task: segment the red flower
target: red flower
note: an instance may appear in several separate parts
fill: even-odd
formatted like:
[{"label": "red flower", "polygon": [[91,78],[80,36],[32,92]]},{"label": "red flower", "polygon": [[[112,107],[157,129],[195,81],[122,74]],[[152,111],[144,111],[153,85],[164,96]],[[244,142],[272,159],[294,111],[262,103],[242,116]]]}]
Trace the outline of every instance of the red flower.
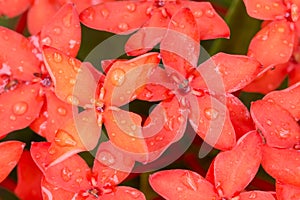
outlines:
[{"label": "red flower", "polygon": [[33,143],[31,149],[32,156],[44,175],[44,179],[42,181],[42,190],[44,198],[52,199],[72,199],[77,200],[101,198],[102,199],[137,199],[144,200],[145,196],[139,191],[133,188],[124,186],[116,186],[120,183],[127,177],[134,165],[134,161],[129,157],[122,153],[124,152],[117,150],[110,142],[105,142],[100,144],[94,163],[92,171],[83,159],[78,155],[74,155],[61,162],[56,165],[46,168],[43,166],[45,161],[50,143]]},{"label": "red flower", "polygon": [[[229,28],[220,16],[214,10],[210,3],[206,2],[180,1],[164,1],[142,1],[138,2],[134,1],[120,1],[103,3],[89,8],[82,12],[80,16],[82,22],[89,27],[99,30],[103,30],[119,34],[128,34],[139,29],[128,41],[125,47],[126,51],[129,55],[140,55],[150,50],[161,41],[167,29],[166,29],[173,15],[179,10],[185,7],[191,9],[196,20],[196,24],[195,25],[199,31],[198,34],[198,41],[208,39],[223,37],[229,37]],[[182,24],[183,27],[186,24]]]},{"label": "red flower", "polygon": [[244,188],[249,184],[254,177],[259,167],[261,159],[261,147],[262,143],[261,138],[257,132],[252,131],[242,137],[237,144],[232,150],[219,153],[216,157],[209,170],[207,179],[211,179],[208,181],[196,173],[186,170],[170,170],[157,172],[150,176],[149,180],[152,187],[155,191],[165,198],[170,200],[181,199],[193,199],[197,200],[204,199],[202,200],[213,199],[252,199],[267,200],[265,199],[275,200],[271,192],[255,191],[243,192]]},{"label": "red flower", "polygon": [[[149,53],[133,59],[124,61],[118,61],[113,64],[105,77],[92,66],[87,63],[81,63],[80,61],[68,56],[53,48],[44,48],[44,56],[46,60],[46,65],[54,82],[56,95],[62,100],[67,103],[82,106],[85,110],[79,113],[76,110],[72,119],[57,131],[54,141],[49,150],[49,156],[47,163],[52,165],[73,154],[82,151],[94,149],[100,137],[102,124],[104,124],[111,142],[123,150],[133,153],[146,153],[147,149],[142,136],[141,127],[141,117],[136,114],[120,109],[119,107],[128,103],[134,99],[147,82],[149,73],[157,67],[159,60],[157,53]],[[55,58],[55,56],[60,56],[59,62]]]},{"label": "red flower", "polygon": [[[77,55],[81,38],[80,23],[76,12],[72,4],[65,4],[57,13],[46,27],[45,25],[39,36],[32,36],[29,40],[26,38],[4,27],[0,27],[0,50],[0,62],[1,66],[0,73],[2,81],[0,100],[0,118],[3,123],[0,133],[0,137],[12,131],[24,128],[32,123],[31,128],[51,141],[57,128],[63,124],[71,115],[71,106],[59,101],[52,91],[53,87],[52,81],[42,61],[42,56],[40,52],[40,46],[45,45],[50,45],[62,50],[73,56]],[[42,108],[41,118],[37,118]]]},{"label": "red flower", "polygon": [[[162,151],[182,137],[186,124],[188,118],[195,131],[208,143],[216,148],[224,150],[230,149],[235,145],[236,139],[235,131],[231,121],[241,122],[241,124],[234,124],[239,137],[246,132],[253,129],[253,125],[248,112],[244,105],[235,97],[229,94],[242,88],[255,78],[259,70],[260,64],[255,60],[245,56],[232,55],[221,53],[217,54],[207,61],[196,68],[199,53],[198,34],[195,20],[191,11],[187,8],[183,8],[173,15],[166,34],[161,43],[161,56],[166,69],[157,68],[151,77],[151,84],[148,84],[138,98],[150,101],[154,101],[163,100],[151,113],[147,122],[158,121],[162,121],[166,122],[156,135],[152,133],[153,136],[147,137],[150,133],[144,132],[145,138],[150,152]],[[242,66],[239,72],[235,70],[235,66]],[[164,118],[157,120],[159,116],[164,116]],[[184,24],[184,28],[181,28],[180,24]],[[225,107],[226,103],[230,111]],[[163,110],[166,114],[162,115]]]},{"label": "red flower", "polygon": [[0,153],[1,151],[0,158],[0,169],[1,167],[0,176],[0,182],[2,182],[9,174],[17,164],[22,154],[25,144],[21,142],[17,141],[7,141],[5,142],[1,142],[0,145]]}]

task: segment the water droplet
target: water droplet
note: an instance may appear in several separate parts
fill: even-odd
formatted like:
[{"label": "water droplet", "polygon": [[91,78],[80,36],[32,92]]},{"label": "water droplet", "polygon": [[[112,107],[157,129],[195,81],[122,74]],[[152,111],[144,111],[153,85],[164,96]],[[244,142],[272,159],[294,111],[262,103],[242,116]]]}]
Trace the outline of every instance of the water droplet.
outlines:
[{"label": "water droplet", "polygon": [[203,11],[202,10],[198,10],[193,13],[196,18],[202,17],[203,15]]},{"label": "water droplet", "polygon": [[194,179],[192,175],[191,176],[190,172],[187,172],[183,175],[185,176],[181,178],[183,178],[183,182],[182,183],[188,188],[194,191],[197,191],[198,187],[197,189],[197,184]]},{"label": "water droplet", "polygon": [[285,139],[291,136],[291,134],[289,130],[282,128],[281,127],[278,131],[278,134],[280,137]]},{"label": "water droplet", "polygon": [[109,15],[109,11],[108,10],[104,8],[104,9],[101,10],[101,13],[104,18],[107,18]]},{"label": "water droplet", "polygon": [[154,139],[157,141],[162,141],[163,139],[163,137],[162,136],[158,136]]},{"label": "water droplet", "polygon": [[295,144],[293,148],[296,150],[300,150],[300,144]]},{"label": "water droplet", "polygon": [[118,28],[122,31],[126,31],[130,28],[129,27],[127,23],[120,23],[118,26]]},{"label": "water droplet", "polygon": [[12,161],[7,164],[10,166],[16,166],[17,162],[18,161]]},{"label": "water droplet", "polygon": [[275,7],[278,7],[279,5],[279,4],[275,2],[276,3],[271,4]]},{"label": "water droplet", "polygon": [[271,6],[266,5],[265,4],[265,9],[268,10],[272,9],[269,7]]},{"label": "water droplet", "polygon": [[204,109],[204,114],[207,119],[212,120],[216,119],[218,117],[219,113],[216,109],[212,108],[208,108]]},{"label": "water droplet", "polygon": [[76,145],[77,144],[73,137],[67,132],[63,130],[61,130],[61,129],[57,131],[56,136],[54,140],[56,144],[62,147],[72,147]]},{"label": "water droplet", "polygon": [[213,10],[209,10],[211,9],[207,10],[206,9],[205,15],[210,18],[214,17],[214,13]]},{"label": "water droplet", "polygon": [[267,123],[270,127],[272,125],[272,121],[271,120],[267,120],[266,124]]},{"label": "water droplet", "polygon": [[285,57],[287,55],[283,53],[280,53],[279,56],[281,57]]},{"label": "water droplet", "polygon": [[133,190],[126,190],[125,192],[129,194],[135,199],[139,198],[141,195],[141,193],[137,191]]},{"label": "water droplet", "polygon": [[125,79],[125,71],[121,69],[115,69],[112,71],[111,78],[110,77],[112,84],[116,86],[120,86],[124,83]]},{"label": "water droplet", "polygon": [[77,43],[77,41],[75,40],[70,40],[69,43],[69,48],[72,49],[74,48]]},{"label": "water droplet", "polygon": [[183,188],[178,186],[178,187],[175,189],[179,192],[183,191]]},{"label": "water droplet", "polygon": [[136,5],[133,3],[129,3],[126,7],[128,11],[133,12],[136,10]]},{"label": "water droplet", "polygon": [[[68,63],[72,66],[75,67],[76,63],[75,64],[75,59],[71,57],[71,58],[68,59]],[[76,72],[77,72],[77,71],[76,70]]]},{"label": "water droplet", "polygon": [[60,53],[56,52],[53,54],[53,58],[55,62],[60,63],[62,61],[62,57]]},{"label": "water droplet", "polygon": [[42,43],[49,46],[50,44],[51,46],[52,41],[50,37],[44,37],[41,41]]},{"label": "water droplet", "polygon": [[73,174],[69,169],[68,167],[64,167],[61,171],[61,175],[62,179],[66,182],[70,181]]},{"label": "water droplet", "polygon": [[249,199],[254,199],[258,196],[257,195],[255,191],[251,191],[253,192],[250,192],[249,197]]},{"label": "water droplet", "polygon": [[75,85],[76,81],[75,79],[70,79],[69,82],[71,85]]},{"label": "water droplet", "polygon": [[55,27],[54,29],[53,27],[53,32],[58,35],[61,34],[62,30],[60,27]]},{"label": "water droplet", "polygon": [[16,116],[12,115],[10,116],[10,120],[15,121],[16,120]]},{"label": "water droplet", "polygon": [[97,157],[97,158],[99,161],[100,162],[105,165],[108,166],[110,166],[114,164],[115,162],[115,158],[113,154],[108,151],[104,150],[102,151],[100,151],[100,152]]},{"label": "water droplet", "polygon": [[78,179],[77,177],[75,181],[79,184],[83,181],[83,178],[82,177],[78,177]]},{"label": "water droplet", "polygon": [[54,155],[56,152],[55,148],[54,147],[50,147],[48,150],[48,151],[50,155]]},{"label": "water droplet", "polygon": [[13,113],[17,115],[23,115],[28,109],[28,104],[25,102],[20,102],[16,103],[13,107]]},{"label": "water droplet", "polygon": [[57,111],[60,115],[65,116],[67,114],[67,110],[66,109],[62,107],[58,107]]},{"label": "water droplet", "polygon": [[73,17],[71,13],[67,14],[64,18],[63,16],[63,23],[66,27],[70,27],[72,23],[72,17]]},{"label": "water droplet", "polygon": [[256,8],[261,8],[261,4],[256,4]]},{"label": "water droplet", "polygon": [[78,105],[79,103],[79,101],[77,97],[70,95],[67,97],[67,102],[73,105]]}]

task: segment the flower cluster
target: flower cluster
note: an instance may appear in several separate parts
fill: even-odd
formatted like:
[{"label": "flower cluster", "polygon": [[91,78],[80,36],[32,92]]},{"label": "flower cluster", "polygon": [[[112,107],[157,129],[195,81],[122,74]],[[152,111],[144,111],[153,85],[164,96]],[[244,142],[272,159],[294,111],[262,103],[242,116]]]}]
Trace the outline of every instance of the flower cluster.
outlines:
[{"label": "flower cluster", "polygon": [[[238,1],[234,1],[222,9],[217,3],[199,1],[177,0],[104,1],[96,0],[23,0],[19,1],[0,1],[0,14],[7,17],[0,21],[7,21],[16,16],[17,22],[15,29],[0,25],[0,150],[0,188],[7,195],[15,196],[22,200],[39,199],[49,200],[56,199],[76,200],[109,199],[163,199],[244,200],[248,199],[267,200],[300,200],[300,69],[299,30],[300,2],[293,0],[244,0],[240,3],[250,17],[263,20],[260,30],[251,38],[247,55],[219,52],[210,56],[200,44],[214,42],[218,38],[230,38],[230,29],[218,12],[232,13]],[[110,38],[102,41],[84,60],[82,55],[90,41],[94,42],[96,36],[111,34]],[[256,92],[262,96],[247,107],[239,94],[250,94]],[[24,139],[22,135],[29,132],[32,137]],[[92,54],[97,57],[96,62],[88,56]],[[285,87],[278,91],[279,86]]]}]

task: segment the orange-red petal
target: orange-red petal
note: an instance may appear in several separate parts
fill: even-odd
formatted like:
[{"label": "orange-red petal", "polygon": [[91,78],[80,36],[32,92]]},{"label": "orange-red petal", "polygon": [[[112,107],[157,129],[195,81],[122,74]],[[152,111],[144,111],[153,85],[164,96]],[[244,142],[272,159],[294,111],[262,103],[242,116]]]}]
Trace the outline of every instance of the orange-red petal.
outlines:
[{"label": "orange-red petal", "polygon": [[186,8],[182,8],[172,16],[166,33],[160,45],[160,50],[162,59],[165,67],[169,67],[175,69],[177,73],[181,74],[185,77],[190,70],[192,68],[197,66],[198,58],[200,52],[199,39],[200,41],[199,34],[195,19],[190,9]]},{"label": "orange-red petal", "polygon": [[42,199],[41,188],[41,182],[42,174],[41,172],[32,159],[29,151],[24,151],[17,167],[18,182],[16,187],[15,192],[18,197],[23,200]]},{"label": "orange-red petal", "polygon": [[291,148],[299,142],[300,136],[300,128],[298,124],[289,112],[278,105],[276,103],[265,100],[259,100],[251,104],[251,113],[253,120],[258,128],[262,133],[265,138],[268,145],[272,147],[285,148]]},{"label": "orange-red petal", "polygon": [[17,141],[7,141],[5,142],[1,142],[0,145],[0,153],[1,151],[0,158],[0,169],[1,167],[0,176],[0,182],[2,182],[9,174],[17,164],[22,154],[25,144],[21,142]]},{"label": "orange-red petal", "polygon": [[19,85],[16,89],[7,92],[0,95],[0,117],[1,125],[0,136],[5,135],[15,130],[23,129],[28,126],[38,117],[43,104],[43,99],[39,95],[39,90],[40,84],[34,84],[32,85]]},{"label": "orange-red petal", "polygon": [[41,185],[43,199],[54,200],[59,200],[63,199],[67,200],[68,199],[72,199],[75,195],[75,193],[73,192],[68,191],[61,188],[59,188],[55,185],[51,184],[50,183],[46,181],[45,177],[43,177],[41,181],[42,182]]},{"label": "orange-red petal", "polygon": [[209,95],[205,94],[200,97],[194,97],[193,99],[189,99],[191,108],[189,118],[191,124],[193,128],[202,139],[206,142],[212,146],[218,149],[224,150],[228,150],[235,146],[236,140],[235,131],[233,127],[230,119],[229,112],[225,105],[215,98]]},{"label": "orange-red petal", "polygon": [[119,186],[117,187],[116,187],[113,193],[105,194],[101,196],[101,200],[126,200],[146,200],[146,198],[144,194],[140,191],[134,188],[126,186]]},{"label": "orange-red petal", "polygon": [[198,174],[188,170],[184,170],[176,169],[174,170],[169,170],[157,172],[151,175],[149,179],[149,183],[154,190],[165,199],[171,199],[192,200],[198,200],[217,199],[217,195],[214,191],[213,185],[211,184]]},{"label": "orange-red petal", "polygon": [[2,15],[6,15],[6,16],[11,18],[21,14],[28,9],[28,8],[31,4],[31,0],[8,0],[6,1],[1,1],[0,4],[0,16]]},{"label": "orange-red petal", "polygon": [[261,151],[262,140],[260,136],[256,131],[253,131],[248,133],[241,138],[240,139],[237,144],[232,150],[220,153],[216,156],[214,163],[214,168],[215,186],[217,190],[220,197],[225,197],[230,198],[236,193],[241,192],[251,181],[255,176],[259,168],[262,156],[262,149]]},{"label": "orange-red petal", "polygon": [[285,20],[281,20],[279,21],[274,21],[270,23],[260,30],[254,37],[251,41],[248,51],[248,55],[255,58],[265,67],[272,66],[288,62],[292,54],[293,49],[294,45],[295,32],[293,28],[291,23]]},{"label": "orange-red petal", "polygon": [[28,81],[34,78],[34,73],[40,72],[39,66],[40,62],[34,54],[33,52],[37,50],[34,47],[29,41],[28,39],[21,35],[7,28],[1,26],[0,29],[0,74],[5,74],[10,75],[15,78],[21,80],[26,80]]},{"label": "orange-red petal", "polygon": [[41,33],[41,44],[53,47],[60,50],[68,55],[72,56],[76,56],[78,52],[80,46],[81,40],[81,29],[78,14],[73,4],[69,3],[61,7],[57,12],[43,27]]},{"label": "orange-red petal", "polygon": [[253,200],[251,199],[260,200],[275,200],[274,196],[273,196],[272,192],[258,191],[249,191],[247,192],[243,192],[239,195],[239,199],[242,200]]},{"label": "orange-red petal", "polygon": [[284,18],[287,11],[288,11],[286,6],[282,0],[263,0],[265,1],[257,0],[244,0],[245,5],[247,10],[248,15],[252,16],[251,17],[263,20],[271,20],[282,19]]},{"label": "orange-red petal", "polygon": [[295,186],[282,183],[281,183],[277,181],[276,184],[276,195],[278,200],[298,200],[300,197],[300,187],[297,187]]},{"label": "orange-red petal", "polygon": [[279,149],[270,147],[266,145],[263,148],[263,153],[262,166],[266,172],[279,182],[292,185],[299,187],[300,187],[300,179],[294,178],[300,176],[300,161],[299,156],[300,158],[300,152],[290,149]]},{"label": "orange-red petal", "polygon": [[80,15],[80,19],[83,24],[89,27],[94,29],[107,31],[115,33],[125,33],[127,34],[135,30],[143,25],[150,17],[147,13],[147,9],[154,3],[150,2],[144,2],[122,1],[118,1],[116,2],[111,2],[103,3],[90,7],[83,11]]},{"label": "orange-red petal", "polygon": [[137,95],[141,92],[143,87],[150,81],[150,76],[153,71],[157,66],[159,64],[160,60],[157,53],[148,53],[130,60],[124,61],[116,61],[111,67],[106,76],[104,83],[104,101],[107,105],[120,106],[125,104],[135,99]]}]

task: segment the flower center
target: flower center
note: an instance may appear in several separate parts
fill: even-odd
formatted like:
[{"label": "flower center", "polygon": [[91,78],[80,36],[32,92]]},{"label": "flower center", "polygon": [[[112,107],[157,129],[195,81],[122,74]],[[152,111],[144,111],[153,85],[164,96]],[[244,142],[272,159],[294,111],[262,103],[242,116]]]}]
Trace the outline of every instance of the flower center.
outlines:
[{"label": "flower center", "polygon": [[190,92],[191,90],[191,89],[189,85],[189,81],[187,79],[183,80],[180,84],[179,82],[178,89],[179,93],[183,95],[184,95]]},{"label": "flower center", "polygon": [[95,187],[95,188],[90,189],[87,191],[88,193],[89,194],[95,198],[98,199],[100,195],[101,196],[103,193],[99,188]]}]

